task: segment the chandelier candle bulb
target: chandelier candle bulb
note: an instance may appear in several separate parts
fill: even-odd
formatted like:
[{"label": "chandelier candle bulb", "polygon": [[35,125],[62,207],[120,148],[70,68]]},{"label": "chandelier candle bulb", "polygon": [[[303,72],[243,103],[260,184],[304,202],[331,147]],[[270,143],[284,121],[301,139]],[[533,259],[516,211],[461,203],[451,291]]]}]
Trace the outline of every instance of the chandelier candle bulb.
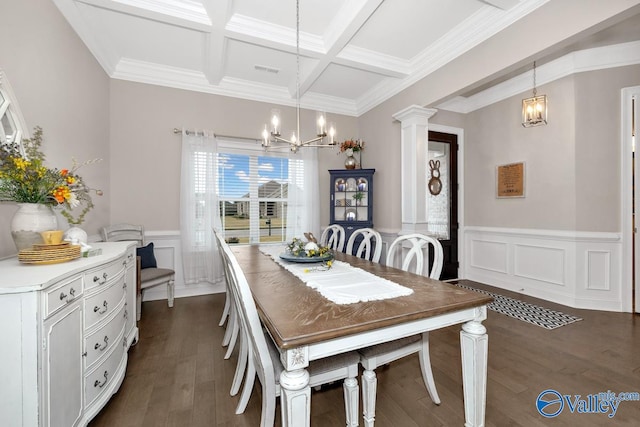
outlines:
[{"label": "chandelier candle bulb", "polygon": [[276,109],[272,109],[272,116],[271,120],[272,128],[271,134],[274,136],[280,136],[280,110]]},{"label": "chandelier candle bulb", "polygon": [[330,138],[329,145],[335,145],[336,143],[334,139],[336,133],[335,128],[335,123],[331,122],[330,124],[329,122],[329,129],[328,133]]},{"label": "chandelier candle bulb", "polygon": [[317,119],[317,135],[318,137],[322,137],[327,135],[326,128],[326,121],[325,114],[322,112],[318,112],[316,113]]}]

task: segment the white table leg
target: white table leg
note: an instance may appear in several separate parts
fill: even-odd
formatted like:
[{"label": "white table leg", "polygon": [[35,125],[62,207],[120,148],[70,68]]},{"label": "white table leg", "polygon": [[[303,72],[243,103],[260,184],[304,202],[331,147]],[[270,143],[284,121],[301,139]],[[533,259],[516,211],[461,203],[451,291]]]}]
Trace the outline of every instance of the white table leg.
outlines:
[{"label": "white table leg", "polygon": [[460,335],[464,397],[465,419],[465,427],[483,427],[485,420],[486,396],[487,371],[488,337],[486,333],[486,328],[478,321],[470,321],[463,325]]},{"label": "white table leg", "polygon": [[344,380],[343,387],[345,404],[346,420],[346,427],[357,427],[359,418],[359,390],[358,383],[356,378],[347,378]]},{"label": "white table leg", "polygon": [[291,371],[282,371],[280,378],[281,391],[282,427],[310,427],[311,391],[309,385],[309,375],[307,369],[298,369]]},{"label": "white table leg", "polygon": [[374,427],[377,384],[377,380],[375,372],[372,370],[364,370],[361,378],[362,386],[363,408],[363,418],[365,427]]}]

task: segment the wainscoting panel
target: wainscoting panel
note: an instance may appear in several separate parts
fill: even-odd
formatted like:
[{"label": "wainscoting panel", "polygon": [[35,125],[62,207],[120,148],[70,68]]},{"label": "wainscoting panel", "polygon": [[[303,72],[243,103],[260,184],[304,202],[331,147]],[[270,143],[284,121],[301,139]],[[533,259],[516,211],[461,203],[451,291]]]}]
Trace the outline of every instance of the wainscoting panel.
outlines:
[{"label": "wainscoting panel", "polygon": [[497,273],[507,274],[508,256],[508,246],[507,242],[503,241],[484,240],[478,239],[472,239],[470,242],[472,248],[471,252],[470,265],[477,269],[487,270]]},{"label": "wainscoting panel", "polygon": [[486,227],[465,227],[462,234],[464,241],[464,256],[462,260],[464,278],[577,308],[616,311],[624,311],[624,303],[631,295],[623,295],[621,282],[622,248],[621,237],[619,233],[573,232],[552,230],[513,229]]},{"label": "wainscoting panel", "polygon": [[562,248],[555,248],[544,246],[540,246],[520,244],[513,244],[514,256],[514,275],[524,278],[547,282],[553,284],[563,286],[565,285],[565,271],[566,267],[565,260],[565,250]]},{"label": "wainscoting panel", "polygon": [[593,290],[601,290],[608,291],[610,290],[611,260],[611,252],[605,251],[587,250],[587,288]]},{"label": "wainscoting panel", "polygon": [[[226,291],[223,283],[213,284],[209,283],[185,284],[181,256],[181,248],[180,235],[179,231],[145,231],[145,243],[154,243],[154,253],[159,267],[171,268],[176,272],[175,281],[175,298],[195,296],[221,292]],[[162,286],[157,286],[144,291],[144,301],[167,299],[166,287]],[[174,303],[179,305],[179,300]]]}]

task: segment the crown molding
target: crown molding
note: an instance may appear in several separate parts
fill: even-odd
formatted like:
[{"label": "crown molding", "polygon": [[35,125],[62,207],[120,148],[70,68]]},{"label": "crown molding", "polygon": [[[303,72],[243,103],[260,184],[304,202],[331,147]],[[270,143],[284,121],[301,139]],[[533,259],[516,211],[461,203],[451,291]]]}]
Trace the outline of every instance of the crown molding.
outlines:
[{"label": "crown molding", "polygon": [[[123,58],[118,64],[115,71],[110,77],[117,79],[175,88],[268,103],[274,103],[294,107],[296,106],[296,100],[292,98],[287,89],[276,86],[266,85],[244,80],[226,77],[222,79],[218,85],[210,85],[204,73],[197,71]],[[324,111],[331,113],[352,116],[357,116],[355,103],[347,101],[343,98],[321,95],[308,92],[300,100],[301,108]]]},{"label": "crown molding", "polygon": [[[577,73],[640,64],[640,41],[639,41],[576,51],[536,68],[537,87]],[[437,105],[436,108],[465,114],[533,89],[533,71],[531,70],[467,98],[457,97]]]},{"label": "crown molding", "polygon": [[366,94],[359,98],[357,102],[359,114],[363,114],[405,89],[416,83],[430,74],[512,24],[549,1],[550,0],[532,0],[521,2],[507,11],[501,10],[494,6],[488,5],[482,8],[465,20],[427,49],[418,54],[410,61],[409,70],[409,76],[401,80],[394,80],[388,79],[375,87]]}]

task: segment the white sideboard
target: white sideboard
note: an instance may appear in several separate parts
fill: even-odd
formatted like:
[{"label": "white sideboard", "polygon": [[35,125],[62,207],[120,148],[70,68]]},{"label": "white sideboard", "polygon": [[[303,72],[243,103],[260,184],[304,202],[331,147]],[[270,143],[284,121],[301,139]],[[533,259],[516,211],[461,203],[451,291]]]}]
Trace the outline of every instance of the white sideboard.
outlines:
[{"label": "white sideboard", "polygon": [[0,419],[3,425],[51,427],[84,426],[96,415],[118,389],[125,375],[128,349],[138,338],[135,309],[136,277],[135,243],[131,242],[93,243],[103,251],[101,255],[50,265],[26,265],[13,258],[0,261]]}]

